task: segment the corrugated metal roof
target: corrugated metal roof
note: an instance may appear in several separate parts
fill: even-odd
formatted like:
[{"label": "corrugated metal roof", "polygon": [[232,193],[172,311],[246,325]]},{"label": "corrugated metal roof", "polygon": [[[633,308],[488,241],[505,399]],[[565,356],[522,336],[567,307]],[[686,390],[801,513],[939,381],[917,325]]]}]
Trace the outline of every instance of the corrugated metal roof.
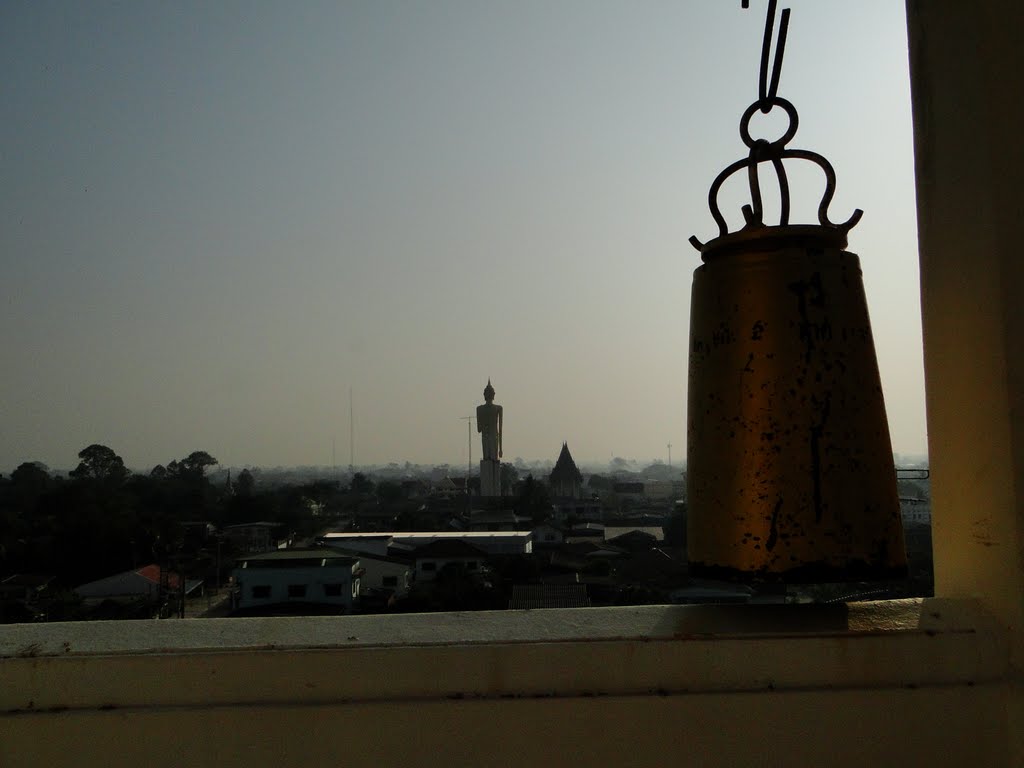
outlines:
[{"label": "corrugated metal roof", "polygon": [[[105,598],[154,595],[159,591],[161,576],[161,572],[159,566],[152,564],[134,571],[127,571],[78,586],[73,590],[83,598]],[[180,585],[177,574],[168,573],[168,588],[177,589]]]},{"label": "corrugated metal roof", "polygon": [[331,566],[346,563],[354,563],[357,559],[335,549],[327,548],[325,549],[284,549],[238,558],[238,562],[272,563],[310,561],[330,561]]},{"label": "corrugated metal roof", "polygon": [[446,539],[430,542],[413,550],[413,555],[418,559],[429,557],[436,558],[474,558],[481,559],[487,556],[486,552],[460,539]]},{"label": "corrugated metal roof", "polygon": [[608,541],[635,531],[653,536],[656,541],[664,541],[664,530],[662,526],[614,526],[605,528],[605,540]]}]

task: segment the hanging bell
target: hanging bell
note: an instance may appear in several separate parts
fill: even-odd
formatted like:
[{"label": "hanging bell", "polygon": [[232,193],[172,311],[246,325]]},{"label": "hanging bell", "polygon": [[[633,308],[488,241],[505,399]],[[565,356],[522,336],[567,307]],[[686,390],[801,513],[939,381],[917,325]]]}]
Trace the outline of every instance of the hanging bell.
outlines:
[{"label": "hanging bell", "polygon": [[[707,244],[691,237],[704,262],[694,273],[691,303],[688,410],[688,554],[692,576],[741,581],[824,582],[897,579],[906,576],[906,560],[892,451],[859,260],[846,250],[848,230],[861,218],[858,209],[845,224],[830,223],[827,210],[835,188],[835,173],[824,156],[785,147],[796,131],[797,115],[791,104],[775,94],[782,56],[779,46],[771,91],[765,92],[765,53],[762,57],[762,95],[741,120],[741,136],[751,151],[748,157],[728,167],[711,186],[710,207],[721,233]],[[811,160],[825,172],[826,186],[815,225],[789,225],[789,191],[782,160]],[[753,204],[743,207],[746,227],[730,234],[717,205],[717,191],[729,174],[747,169]],[[757,168],[769,161],[778,177],[783,211],[779,226],[765,226]],[[789,130],[776,142],[750,139],[748,125],[753,112],[781,108],[790,116]],[[774,19],[774,2],[770,3],[767,42]],[[783,13],[782,42],[788,13]]]}]

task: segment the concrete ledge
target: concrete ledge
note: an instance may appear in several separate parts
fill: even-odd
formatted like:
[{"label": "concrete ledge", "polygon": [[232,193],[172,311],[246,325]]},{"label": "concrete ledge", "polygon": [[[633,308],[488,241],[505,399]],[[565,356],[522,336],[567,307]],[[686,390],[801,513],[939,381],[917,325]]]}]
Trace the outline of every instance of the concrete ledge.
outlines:
[{"label": "concrete ledge", "polygon": [[931,599],[829,606],[671,606],[388,616],[72,623],[0,626],[0,712],[21,713],[69,709],[148,708],[172,706],[237,706],[473,698],[622,696],[679,693],[967,686],[1004,679],[1008,655],[1001,636],[976,602],[963,600]]},{"label": "concrete ledge", "polygon": [[882,632],[972,632],[990,623],[981,607],[972,601],[931,598],[830,605],[692,606],[653,606],[324,617],[235,618],[151,621],[75,622],[0,625],[0,658],[165,653],[204,651],[376,647],[427,645],[593,641],[819,635]]}]

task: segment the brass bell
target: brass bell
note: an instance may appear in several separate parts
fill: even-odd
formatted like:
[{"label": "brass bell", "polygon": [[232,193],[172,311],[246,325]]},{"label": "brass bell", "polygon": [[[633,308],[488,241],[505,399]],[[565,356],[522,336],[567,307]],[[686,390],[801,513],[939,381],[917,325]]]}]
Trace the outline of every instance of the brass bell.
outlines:
[{"label": "brass bell", "polygon": [[[706,244],[691,238],[705,262],[695,271],[692,285],[688,401],[688,554],[692,576],[745,581],[823,582],[895,579],[906,575],[903,533],[888,426],[858,256],[846,251],[848,230],[861,218],[859,209],[845,224],[830,223],[827,210],[835,188],[835,173],[824,156],[785,147],[796,131],[798,115],[790,103],[776,95],[777,73],[766,91],[766,55],[762,55],[762,97],[745,112],[740,134],[750,150],[748,157],[726,168],[711,187],[710,207],[721,234]],[[788,185],[782,160],[809,159],[825,171],[826,187],[815,225],[789,225]],[[744,206],[745,228],[730,234],[716,202],[718,190],[729,175],[745,168],[749,174],[752,205]],[[765,226],[756,168],[769,161],[778,176],[783,211],[779,226]],[[752,113],[779,107],[790,116],[789,130],[776,142],[750,139],[748,127]],[[774,20],[774,1],[769,6],[767,45]],[[780,41],[784,41],[788,11],[784,11]],[[781,48],[776,48],[776,73],[781,63]]]}]

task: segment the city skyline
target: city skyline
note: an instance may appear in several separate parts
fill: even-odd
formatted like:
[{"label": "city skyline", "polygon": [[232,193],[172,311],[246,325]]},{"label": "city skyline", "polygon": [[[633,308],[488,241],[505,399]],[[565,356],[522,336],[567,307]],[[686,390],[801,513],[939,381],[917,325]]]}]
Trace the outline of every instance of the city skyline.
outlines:
[{"label": "city skyline", "polygon": [[[348,465],[349,391],[354,395],[356,464],[467,462],[465,425],[490,377],[506,414],[505,455],[544,460],[566,440],[582,462],[621,456],[684,459],[689,277],[700,261],[686,239],[713,235],[706,190],[721,169],[744,154],[735,126],[755,94],[764,7],[705,2],[629,7],[589,3],[493,5],[448,2],[414,5],[137,4],[130,7],[9,6],[0,11],[0,59],[10,79],[9,118],[1,127],[0,219],[6,338],[0,472],[29,460],[71,468],[81,447],[102,442],[139,469],[204,449],[228,466],[326,466],[336,440],[338,465]],[[909,91],[902,2],[857,3],[795,1],[779,93],[795,103],[802,120],[793,145],[823,153],[839,174],[834,219],[861,206],[865,218],[850,234],[850,249],[861,256],[895,452],[926,454]],[[793,170],[794,219],[810,221],[821,187],[816,175]],[[735,223],[740,190],[727,190],[724,211]]]}]

